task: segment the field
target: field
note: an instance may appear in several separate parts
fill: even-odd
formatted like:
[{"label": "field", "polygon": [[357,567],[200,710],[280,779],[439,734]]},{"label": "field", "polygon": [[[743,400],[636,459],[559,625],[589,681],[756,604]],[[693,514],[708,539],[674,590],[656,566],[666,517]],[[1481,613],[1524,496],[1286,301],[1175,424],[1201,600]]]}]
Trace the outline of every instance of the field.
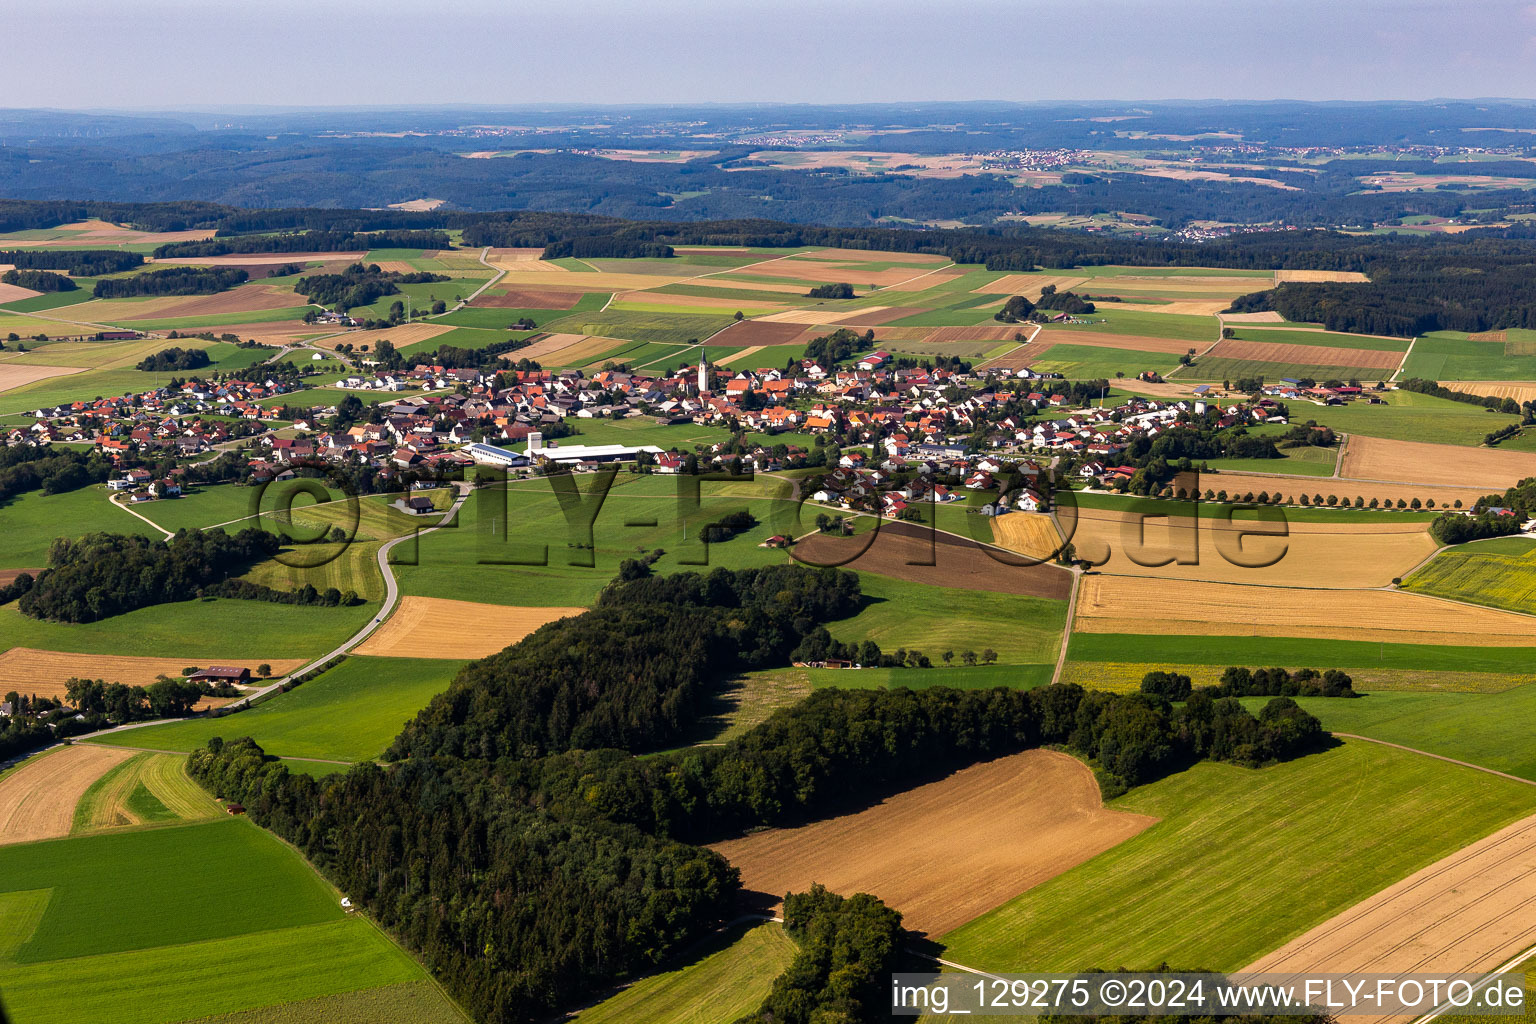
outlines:
[{"label": "field", "polygon": [[1176,579],[1104,576],[1085,577],[1080,590],[1074,631],[1092,633],[1239,634],[1475,647],[1486,645],[1529,648],[1536,645],[1536,634],[1529,617],[1497,610],[1449,603],[1410,593],[1380,590],[1323,590],[1284,586],[1242,587],[1235,584]]},{"label": "field", "polygon": [[[1409,482],[1381,482],[1314,474],[1280,475],[1281,470],[1290,468],[1287,462],[1279,460],[1262,460],[1275,470],[1274,476],[1264,470],[1242,469],[1235,466],[1199,475],[1200,491],[1225,492],[1233,498],[1264,493],[1284,495],[1287,504],[1298,503],[1304,494],[1312,503],[1332,496],[1352,504],[1356,497],[1392,505],[1401,500],[1407,503],[1416,498],[1427,507],[1469,507],[1487,491],[1481,489]],[[1294,522],[1300,509],[1288,507],[1284,511],[1287,519]],[[1345,443],[1345,453],[1354,443],[1368,439],[1352,435]],[[1213,470],[1221,466],[1220,460],[1210,460]],[[1359,515],[1365,509],[1356,509],[1348,515]],[[1319,510],[1319,514],[1331,514],[1324,510]]]},{"label": "field", "polygon": [[1526,818],[1426,867],[1315,928],[1244,968],[1256,972],[1350,972],[1399,974],[1440,970],[1474,972],[1492,970],[1536,942],[1536,930],[1530,911],[1536,904],[1536,818]]},{"label": "field", "polygon": [[646,977],[603,1002],[577,1013],[572,1024],[627,1024],[643,1020],[647,1024],[731,1024],[758,1007],[767,996],[774,979],[787,968],[795,953],[795,944],[777,923],[761,923],[732,929],[695,952],[686,964]]},{"label": "field", "polygon": [[107,748],[71,745],[34,757],[0,776],[0,844],[21,843],[67,836],[71,830],[76,803],[101,776],[130,758],[129,752]]},{"label": "field", "polygon": [[902,910],[905,927],[940,935],[1151,827],[1155,818],[1105,810],[1093,775],[1084,764],[1062,753],[1034,750],[966,768],[942,780],[899,793],[866,810],[796,828],[759,832],[712,846],[740,869],[745,887],[776,896],[820,882],[844,894],[868,891]]},{"label": "field", "polygon": [[1283,522],[1266,515],[1262,522],[1239,517],[1229,521],[1131,511],[1085,508],[1058,514],[1063,530],[1079,556],[1093,561],[1099,573],[1107,575],[1307,587],[1334,590],[1385,586],[1429,556],[1437,546],[1421,522],[1361,523],[1339,513],[1333,523]]},{"label": "field", "polygon": [[[180,677],[187,666],[204,667],[211,664],[240,666],[251,669],[254,677],[257,666],[263,662],[258,659],[207,657],[191,663],[186,659],[98,654],[81,654],[13,647],[0,654],[0,685],[40,696],[63,698],[66,681],[72,678],[100,679],[110,682],[146,686],[155,682],[161,675]],[[273,659],[265,663],[271,665],[275,677],[280,677],[303,665],[303,659]]]},{"label": "field", "polygon": [[1536,381],[1536,355],[1517,343],[1512,345],[1507,339],[1479,341],[1461,332],[1436,332],[1418,338],[1403,368],[1403,378],[1417,377],[1436,380],[1469,381]]},{"label": "field", "polygon": [[273,697],[251,709],[220,718],[191,720],[152,726],[102,738],[101,742],[164,750],[190,751],[204,745],[210,737],[251,736],[269,752],[285,757],[342,763],[334,770],[342,770],[344,764],[378,757],[411,717],[447,686],[463,661],[392,659],[354,657],[287,693]]},{"label": "field", "polygon": [[[211,820],[218,819],[222,810],[215,800],[185,773],[186,758],[175,754],[144,752],[114,766],[96,780],[74,806],[72,832],[78,834],[120,827]],[[100,747],[85,749],[111,750],[115,748]]]},{"label": "field", "polygon": [[[945,957],[984,970],[1079,970],[1090,964],[1149,970],[1162,962],[1234,971],[1406,876],[1536,810],[1536,788],[1364,741],[1347,741],[1334,749],[1256,771],[1209,761],[1132,791],[1107,807],[1159,818],[1158,825],[944,937]],[[1371,813],[1340,813],[1346,807],[1369,808]]]},{"label": "field", "polygon": [[999,551],[969,539],[908,524],[882,524],[877,534],[838,539],[826,535],[804,539],[795,549],[796,560],[813,565],[828,565],[887,576],[904,581],[934,586],[1063,599],[1070,593],[1071,577],[1065,570],[1050,564],[1022,564],[1007,551]]},{"label": "field", "polygon": [[1464,447],[1365,437],[1351,437],[1346,445],[1340,470],[1341,476],[1364,479],[1394,481],[1411,480],[1428,484],[1485,488],[1485,492],[1500,491],[1536,474],[1536,454],[1488,449],[1468,449]]},{"label": "field", "polygon": [[581,607],[515,607],[415,596],[409,596],[402,599],[396,612],[355,651],[361,655],[409,658],[444,658],[455,660],[481,658],[500,651],[547,623],[586,611]]},{"label": "field", "polygon": [[54,366],[38,364],[13,364],[0,364],[0,392],[7,391],[52,378],[83,372],[83,367]]},{"label": "field", "polygon": [[1509,398],[1521,404],[1536,400],[1536,382],[1454,381],[1440,381],[1441,386],[1453,391],[1486,397]]},{"label": "field", "polygon": [[1415,592],[1532,614],[1536,612],[1536,539],[1509,537],[1456,546],[1442,552],[1404,581],[1403,588]]}]

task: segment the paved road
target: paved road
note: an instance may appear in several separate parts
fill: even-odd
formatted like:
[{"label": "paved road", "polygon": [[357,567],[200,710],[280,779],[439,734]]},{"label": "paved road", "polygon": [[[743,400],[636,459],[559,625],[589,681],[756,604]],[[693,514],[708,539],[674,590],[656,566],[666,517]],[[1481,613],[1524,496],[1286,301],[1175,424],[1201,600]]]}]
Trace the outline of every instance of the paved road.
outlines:
[{"label": "paved road", "polygon": [[[386,584],[386,596],[378,614],[356,633],[334,649],[302,666],[292,673],[272,681],[260,689],[224,707],[221,711],[236,711],[250,707],[254,701],[275,691],[295,677],[314,670],[331,660],[349,653],[371,635],[389,616],[394,609],[399,597],[398,584],[390,568],[388,556],[393,547],[403,542],[441,529],[455,518],[472,491],[468,484],[455,484],[458,493],[452,505],[437,524],[388,542],[381,546],[377,554],[378,564]],[[97,738],[131,730],[183,719],[159,719],[149,721],[135,722],[96,732],[73,737],[72,741]]]}]

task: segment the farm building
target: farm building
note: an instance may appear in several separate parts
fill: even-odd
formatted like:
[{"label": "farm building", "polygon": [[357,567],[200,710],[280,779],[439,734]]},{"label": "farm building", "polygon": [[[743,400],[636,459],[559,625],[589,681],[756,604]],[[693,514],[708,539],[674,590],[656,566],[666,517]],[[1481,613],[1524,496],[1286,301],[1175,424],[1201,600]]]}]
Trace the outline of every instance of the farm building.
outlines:
[{"label": "farm building", "polygon": [[210,666],[186,677],[190,681],[197,682],[243,684],[249,682],[251,674],[249,668],[229,666]]}]

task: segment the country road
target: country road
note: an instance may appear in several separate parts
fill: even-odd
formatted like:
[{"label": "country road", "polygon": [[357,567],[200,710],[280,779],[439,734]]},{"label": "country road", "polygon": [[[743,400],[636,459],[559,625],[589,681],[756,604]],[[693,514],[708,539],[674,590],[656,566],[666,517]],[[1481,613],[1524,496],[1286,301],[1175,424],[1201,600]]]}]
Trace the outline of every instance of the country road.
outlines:
[{"label": "country road", "polygon": [[[272,681],[263,687],[220,709],[224,713],[248,709],[257,700],[276,691],[293,678],[315,670],[333,659],[346,655],[368,638],[391,614],[399,598],[398,584],[390,568],[388,557],[393,548],[402,542],[434,532],[445,527],[456,517],[472,491],[468,484],[455,484],[458,493],[453,503],[437,524],[389,541],[382,545],[375,556],[386,585],[386,595],[378,613],[356,633],[332,650],[308,662],[295,671]],[[108,729],[72,737],[70,742],[98,738],[136,729],[186,719],[156,719],[129,723]],[[43,751],[34,751],[29,757]]]}]

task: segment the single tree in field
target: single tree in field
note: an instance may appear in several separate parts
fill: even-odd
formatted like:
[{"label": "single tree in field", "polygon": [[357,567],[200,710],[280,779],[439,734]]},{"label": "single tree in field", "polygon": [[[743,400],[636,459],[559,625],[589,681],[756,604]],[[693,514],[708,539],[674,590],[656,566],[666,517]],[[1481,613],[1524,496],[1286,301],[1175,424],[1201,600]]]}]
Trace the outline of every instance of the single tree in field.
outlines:
[{"label": "single tree in field", "polygon": [[947,666],[952,663],[954,656],[954,652],[951,650],[945,650],[941,656],[942,660]]},{"label": "single tree in field", "polygon": [[961,656],[963,663],[968,666],[976,666],[978,659],[977,653],[972,650],[966,650]]},{"label": "single tree in field", "polygon": [[995,663],[998,657],[997,651],[987,647],[982,653],[982,659],[985,664],[990,665]]},{"label": "single tree in field", "polygon": [[272,673],[272,669],[271,664],[263,663],[257,666],[257,674],[262,678],[269,678]]}]

